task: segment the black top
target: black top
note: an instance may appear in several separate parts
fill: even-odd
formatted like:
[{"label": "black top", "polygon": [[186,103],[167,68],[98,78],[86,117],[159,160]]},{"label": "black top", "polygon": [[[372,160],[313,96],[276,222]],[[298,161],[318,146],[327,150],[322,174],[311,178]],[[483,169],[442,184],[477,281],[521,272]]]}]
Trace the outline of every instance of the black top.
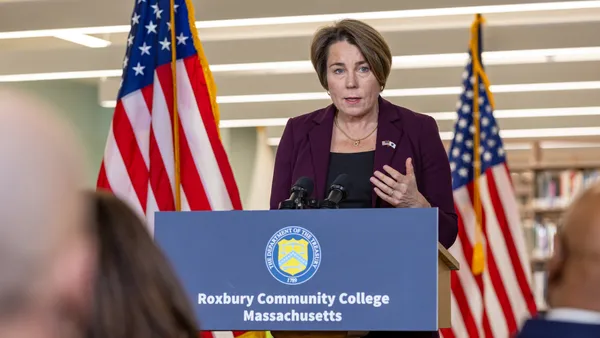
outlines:
[{"label": "black top", "polygon": [[330,161],[325,191],[326,191],[325,198],[327,195],[329,188],[339,174],[348,174],[351,186],[348,192],[348,197],[340,203],[339,208],[371,208],[373,187],[370,179],[373,175],[374,161],[375,151],[366,151],[368,152],[350,153],[330,153]]}]

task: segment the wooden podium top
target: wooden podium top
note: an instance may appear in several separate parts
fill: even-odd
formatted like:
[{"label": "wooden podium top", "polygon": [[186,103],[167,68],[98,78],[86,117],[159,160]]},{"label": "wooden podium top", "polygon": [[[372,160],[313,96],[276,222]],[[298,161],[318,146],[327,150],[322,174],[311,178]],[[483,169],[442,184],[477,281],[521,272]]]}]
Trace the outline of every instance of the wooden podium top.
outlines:
[{"label": "wooden podium top", "polygon": [[449,269],[450,270],[459,270],[459,263],[450,253],[443,245],[438,242],[438,256],[446,265]]}]

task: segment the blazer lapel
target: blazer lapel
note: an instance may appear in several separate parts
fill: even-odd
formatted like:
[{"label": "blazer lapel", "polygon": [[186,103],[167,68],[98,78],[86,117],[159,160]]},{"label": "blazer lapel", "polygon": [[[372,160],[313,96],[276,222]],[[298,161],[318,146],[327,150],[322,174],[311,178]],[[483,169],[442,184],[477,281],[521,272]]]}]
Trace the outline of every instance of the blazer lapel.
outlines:
[{"label": "blazer lapel", "polygon": [[333,121],[335,111],[335,107],[331,105],[314,118],[313,122],[317,124],[309,131],[310,150],[312,155],[312,159],[314,172],[313,178],[314,182],[314,197],[321,200],[325,198],[327,172],[328,170],[332,135]]},{"label": "blazer lapel", "polygon": [[[373,172],[374,171],[378,170],[383,172],[383,166],[391,163],[396,151],[400,147],[400,143],[403,132],[402,128],[398,128],[396,125],[400,119],[400,115],[395,110],[393,105],[380,97],[379,100],[379,107],[378,128]],[[375,207],[378,197],[373,189],[372,198],[372,206]],[[403,168],[394,168],[402,172]]]}]

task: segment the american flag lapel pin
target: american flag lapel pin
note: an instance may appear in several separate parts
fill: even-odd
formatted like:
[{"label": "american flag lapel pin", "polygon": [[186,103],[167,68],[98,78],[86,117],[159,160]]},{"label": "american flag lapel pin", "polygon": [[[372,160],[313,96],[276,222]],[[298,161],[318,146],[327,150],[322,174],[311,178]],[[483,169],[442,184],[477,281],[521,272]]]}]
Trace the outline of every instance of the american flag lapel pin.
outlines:
[{"label": "american flag lapel pin", "polygon": [[396,144],[393,142],[389,140],[384,140],[386,141],[382,141],[382,146],[388,146],[394,149],[396,148]]}]

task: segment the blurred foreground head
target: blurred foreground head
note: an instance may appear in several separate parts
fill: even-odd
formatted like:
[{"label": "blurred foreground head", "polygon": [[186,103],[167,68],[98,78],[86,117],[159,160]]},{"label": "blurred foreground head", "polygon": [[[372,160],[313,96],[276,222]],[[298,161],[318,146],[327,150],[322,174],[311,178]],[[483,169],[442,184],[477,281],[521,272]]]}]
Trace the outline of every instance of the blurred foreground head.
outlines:
[{"label": "blurred foreground head", "polygon": [[88,314],[91,291],[89,285],[93,275],[94,248],[86,227],[89,220],[85,200],[81,195],[85,174],[82,151],[75,133],[48,105],[22,93],[0,88],[0,337],[78,337]]},{"label": "blurred foreground head", "polygon": [[555,248],[553,256],[549,261],[548,270],[548,302],[551,308],[573,308],[600,312],[600,181],[597,181],[576,198],[567,210],[555,240]]},{"label": "blurred foreground head", "polygon": [[191,305],[187,296],[167,258],[151,236],[146,225],[129,206],[113,194],[102,192],[94,192],[89,195],[94,203],[96,218],[93,230],[98,242],[98,278],[95,283],[94,302],[94,314],[86,338],[164,338],[168,337],[187,338],[199,338],[199,331]]}]

